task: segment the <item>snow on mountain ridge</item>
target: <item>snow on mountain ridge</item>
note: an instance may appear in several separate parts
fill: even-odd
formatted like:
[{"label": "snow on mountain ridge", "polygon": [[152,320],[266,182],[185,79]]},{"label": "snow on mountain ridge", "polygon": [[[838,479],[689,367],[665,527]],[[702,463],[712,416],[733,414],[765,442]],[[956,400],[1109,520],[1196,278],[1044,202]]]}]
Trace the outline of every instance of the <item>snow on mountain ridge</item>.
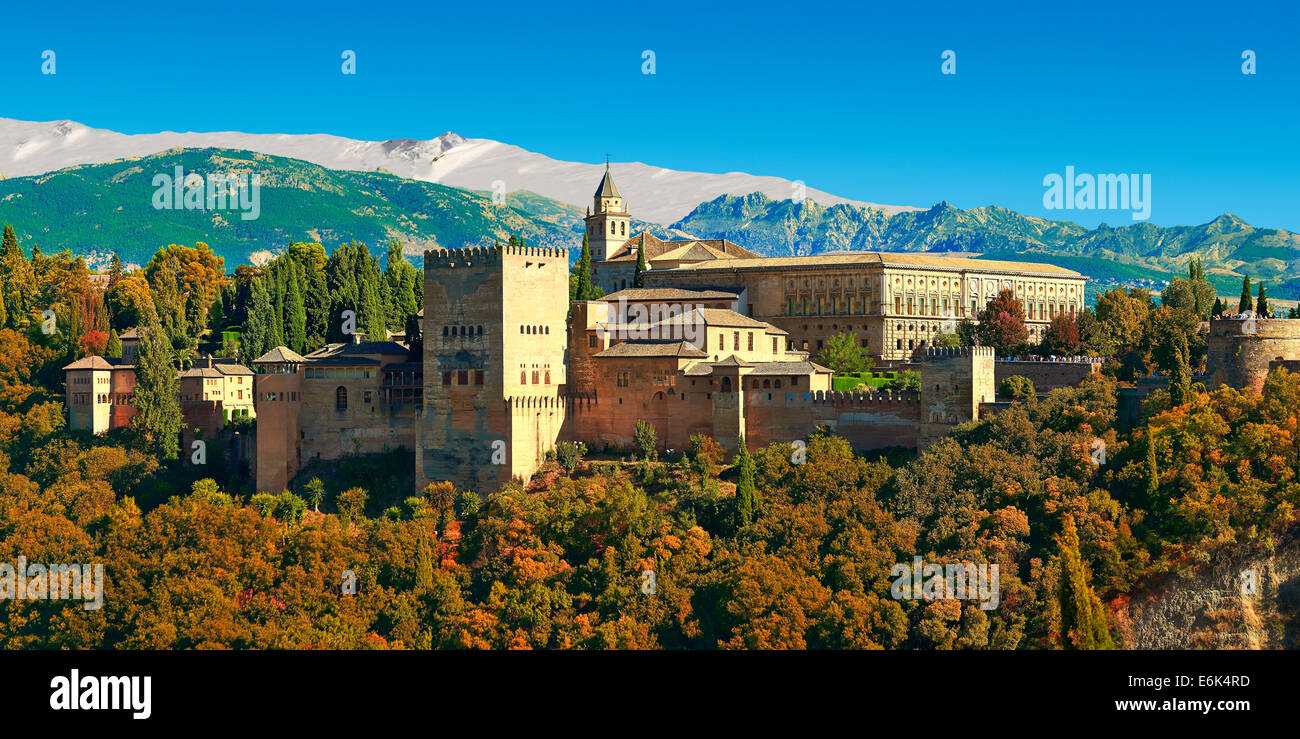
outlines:
[{"label": "snow on mountain ridge", "polygon": [[[69,121],[31,122],[0,118],[0,177],[35,175],[75,166],[145,156],[175,148],[227,148],[295,158],[336,170],[373,171],[380,169],[405,178],[477,190],[526,190],[585,209],[601,176],[603,165],[561,161],[495,140],[466,138],[450,131],[432,140],[402,139],[364,142],[328,134],[249,134],[238,132],[167,132],[128,135]],[[735,172],[720,174],[678,171],[634,162],[612,164],[614,175],[634,217],[654,223],[671,224],[685,217],[698,205],[724,194],[741,195],[759,191],[775,199],[789,199],[795,184],[783,178]],[[916,208],[875,204],[843,198],[807,187],[805,196],[824,205],[843,203],[880,208],[890,213]]]}]

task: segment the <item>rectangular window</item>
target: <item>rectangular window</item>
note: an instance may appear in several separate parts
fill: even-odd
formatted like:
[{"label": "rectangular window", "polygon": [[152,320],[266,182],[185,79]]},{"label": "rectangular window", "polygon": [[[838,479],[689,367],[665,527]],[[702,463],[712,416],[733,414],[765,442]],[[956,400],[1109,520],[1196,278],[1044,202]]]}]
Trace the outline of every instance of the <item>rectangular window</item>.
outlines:
[{"label": "rectangular window", "polygon": [[740,348],[740,332],[736,331],[733,334],[733,351],[738,351]]},{"label": "rectangular window", "polygon": [[484,385],[484,372],[481,370],[479,370],[474,372],[474,385]]},{"label": "rectangular window", "polygon": [[747,345],[748,351],[754,351],[754,336],[753,332],[748,332],[747,339]]},{"label": "rectangular window", "polygon": [[598,345],[598,340],[597,335],[593,334],[589,336],[589,348],[596,348]]},{"label": "rectangular window", "polygon": [[457,372],[457,378],[456,383],[459,385],[467,385],[469,381],[468,376],[468,370],[461,370]]},{"label": "rectangular window", "polygon": [[447,386],[451,385],[451,379],[452,377],[451,372],[447,371],[442,373],[442,385]]}]

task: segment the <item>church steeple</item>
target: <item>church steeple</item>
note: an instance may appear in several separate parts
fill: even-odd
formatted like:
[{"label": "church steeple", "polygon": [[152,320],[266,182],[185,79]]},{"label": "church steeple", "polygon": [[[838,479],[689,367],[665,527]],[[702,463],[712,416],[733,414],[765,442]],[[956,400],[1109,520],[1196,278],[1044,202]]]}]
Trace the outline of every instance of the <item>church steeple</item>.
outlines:
[{"label": "church steeple", "polygon": [[588,239],[593,261],[603,261],[616,251],[627,239],[629,235],[630,219],[625,202],[614,181],[607,154],[606,169],[593,198],[593,207],[585,219]]}]

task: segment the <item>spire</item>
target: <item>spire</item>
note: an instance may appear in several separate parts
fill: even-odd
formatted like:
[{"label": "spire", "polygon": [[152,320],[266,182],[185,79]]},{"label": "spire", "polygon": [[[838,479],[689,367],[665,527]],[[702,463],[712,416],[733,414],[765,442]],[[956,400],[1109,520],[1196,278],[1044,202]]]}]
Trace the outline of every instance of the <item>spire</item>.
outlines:
[{"label": "spire", "polygon": [[607,154],[606,170],[595,195],[596,198],[608,197],[621,198],[621,195],[614,183],[610,169],[610,164]]}]

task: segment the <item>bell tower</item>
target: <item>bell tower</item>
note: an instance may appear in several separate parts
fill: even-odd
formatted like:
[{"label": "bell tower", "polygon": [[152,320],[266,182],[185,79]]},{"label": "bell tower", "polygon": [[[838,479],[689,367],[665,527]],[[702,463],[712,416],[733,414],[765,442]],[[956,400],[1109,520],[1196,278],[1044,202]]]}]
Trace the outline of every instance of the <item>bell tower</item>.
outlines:
[{"label": "bell tower", "polygon": [[592,261],[603,261],[615,252],[628,238],[631,224],[625,201],[615,185],[607,156],[606,170],[593,199],[593,206],[586,217],[586,233],[589,243]]}]

